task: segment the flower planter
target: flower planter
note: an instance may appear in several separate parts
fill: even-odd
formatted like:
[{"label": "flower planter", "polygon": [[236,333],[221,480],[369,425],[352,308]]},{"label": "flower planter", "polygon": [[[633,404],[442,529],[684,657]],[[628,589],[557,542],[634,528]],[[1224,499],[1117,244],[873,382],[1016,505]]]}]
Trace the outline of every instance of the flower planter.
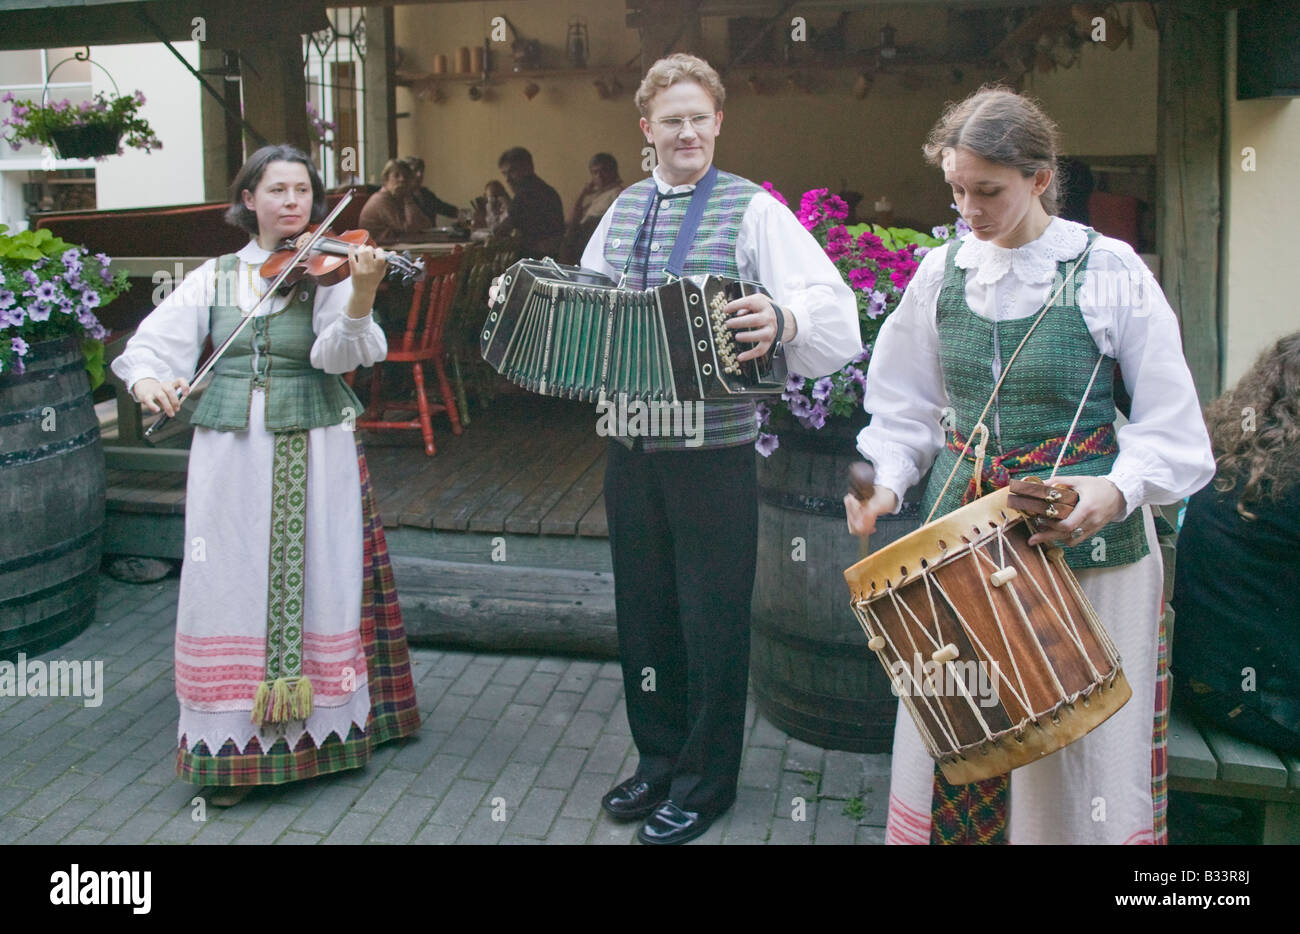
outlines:
[{"label": "flower planter", "polygon": [[105,464],[79,337],[33,343],[25,359],[25,373],[0,373],[0,514],[5,518],[0,526],[0,658],[13,659],[20,652],[36,654],[67,642],[90,624],[95,613],[105,507]]},{"label": "flower planter", "polygon": [[67,159],[84,159],[117,154],[123,129],[104,126],[85,126],[58,130],[51,130],[50,134],[60,157]]},{"label": "flower planter", "polygon": [[[842,573],[860,559],[858,540],[848,533],[842,498],[847,489],[847,466],[858,458],[853,441],[865,420],[835,419],[816,432],[792,428],[780,431],[780,447],[759,464],[759,540],[751,638],[751,683],[760,710],[774,724],[794,737],[821,747],[868,753],[889,752],[898,702],[886,675],[849,607],[849,592]],[[918,503],[906,499],[900,515],[881,517],[870,543],[874,550],[921,526]]]}]

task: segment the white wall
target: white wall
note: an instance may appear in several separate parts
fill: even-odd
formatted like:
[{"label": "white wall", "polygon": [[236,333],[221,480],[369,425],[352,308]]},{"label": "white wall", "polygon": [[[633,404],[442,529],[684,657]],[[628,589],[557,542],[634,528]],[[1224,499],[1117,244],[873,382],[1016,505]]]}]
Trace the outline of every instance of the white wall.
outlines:
[{"label": "white wall", "polygon": [[[126,154],[95,163],[98,208],[109,209],[186,204],[204,201],[200,96],[203,92],[196,80],[161,43],[102,46],[92,47],[92,59],[107,68],[124,95],[140,89],[147,99],[140,112],[164,144],[162,149],[146,155],[142,150],[127,148]],[[198,65],[198,44],[194,42],[173,43],[196,69]],[[92,68],[95,91],[113,89],[101,70]]]}]

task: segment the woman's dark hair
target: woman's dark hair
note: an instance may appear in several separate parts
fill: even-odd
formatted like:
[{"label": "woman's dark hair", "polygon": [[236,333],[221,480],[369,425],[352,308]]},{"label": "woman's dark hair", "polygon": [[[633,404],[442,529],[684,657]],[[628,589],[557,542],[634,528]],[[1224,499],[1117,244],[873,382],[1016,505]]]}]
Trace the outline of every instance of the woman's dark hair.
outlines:
[{"label": "woman's dark hair", "polygon": [[1241,484],[1237,499],[1237,512],[1248,520],[1257,517],[1250,510],[1267,501],[1276,501],[1291,485],[1300,481],[1300,331],[1282,338],[1262,354],[1236,385],[1207,407],[1205,417],[1217,462],[1216,489],[1226,493]]},{"label": "woman's dark hair", "polygon": [[310,219],[313,224],[323,220],[328,213],[324,187],[318,172],[308,156],[300,150],[288,144],[264,146],[256,151],[248,158],[231,184],[231,204],[224,216],[227,223],[245,230],[255,236],[259,233],[256,214],[244,205],[242,194],[246,190],[254,193],[268,165],[274,162],[295,162],[305,166],[312,186],[313,201]]}]

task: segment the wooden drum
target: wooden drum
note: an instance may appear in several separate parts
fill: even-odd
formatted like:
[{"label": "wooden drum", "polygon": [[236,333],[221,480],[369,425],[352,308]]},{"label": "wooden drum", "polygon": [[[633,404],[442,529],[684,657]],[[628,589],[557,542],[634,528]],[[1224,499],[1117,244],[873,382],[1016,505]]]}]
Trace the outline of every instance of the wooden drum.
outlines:
[{"label": "wooden drum", "polygon": [[1102,723],[1128,700],[1132,692],[1121,670],[1118,653],[1058,547],[1029,546],[1030,521],[1007,503],[1009,491],[1004,488],[950,513],[863,559],[844,573],[852,595],[852,608],[927,746],[950,783],[963,784],[1002,774],[1059,750]]}]

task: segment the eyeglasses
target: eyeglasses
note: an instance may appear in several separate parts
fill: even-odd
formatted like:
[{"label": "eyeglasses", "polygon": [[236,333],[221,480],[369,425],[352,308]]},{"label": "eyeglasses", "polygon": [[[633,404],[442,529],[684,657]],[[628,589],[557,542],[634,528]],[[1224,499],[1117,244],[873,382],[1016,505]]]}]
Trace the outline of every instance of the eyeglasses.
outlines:
[{"label": "eyeglasses", "polygon": [[687,117],[677,116],[667,117],[649,121],[671,132],[676,132],[682,129],[688,120],[695,131],[702,131],[712,126],[716,117],[715,113],[703,113]]}]

